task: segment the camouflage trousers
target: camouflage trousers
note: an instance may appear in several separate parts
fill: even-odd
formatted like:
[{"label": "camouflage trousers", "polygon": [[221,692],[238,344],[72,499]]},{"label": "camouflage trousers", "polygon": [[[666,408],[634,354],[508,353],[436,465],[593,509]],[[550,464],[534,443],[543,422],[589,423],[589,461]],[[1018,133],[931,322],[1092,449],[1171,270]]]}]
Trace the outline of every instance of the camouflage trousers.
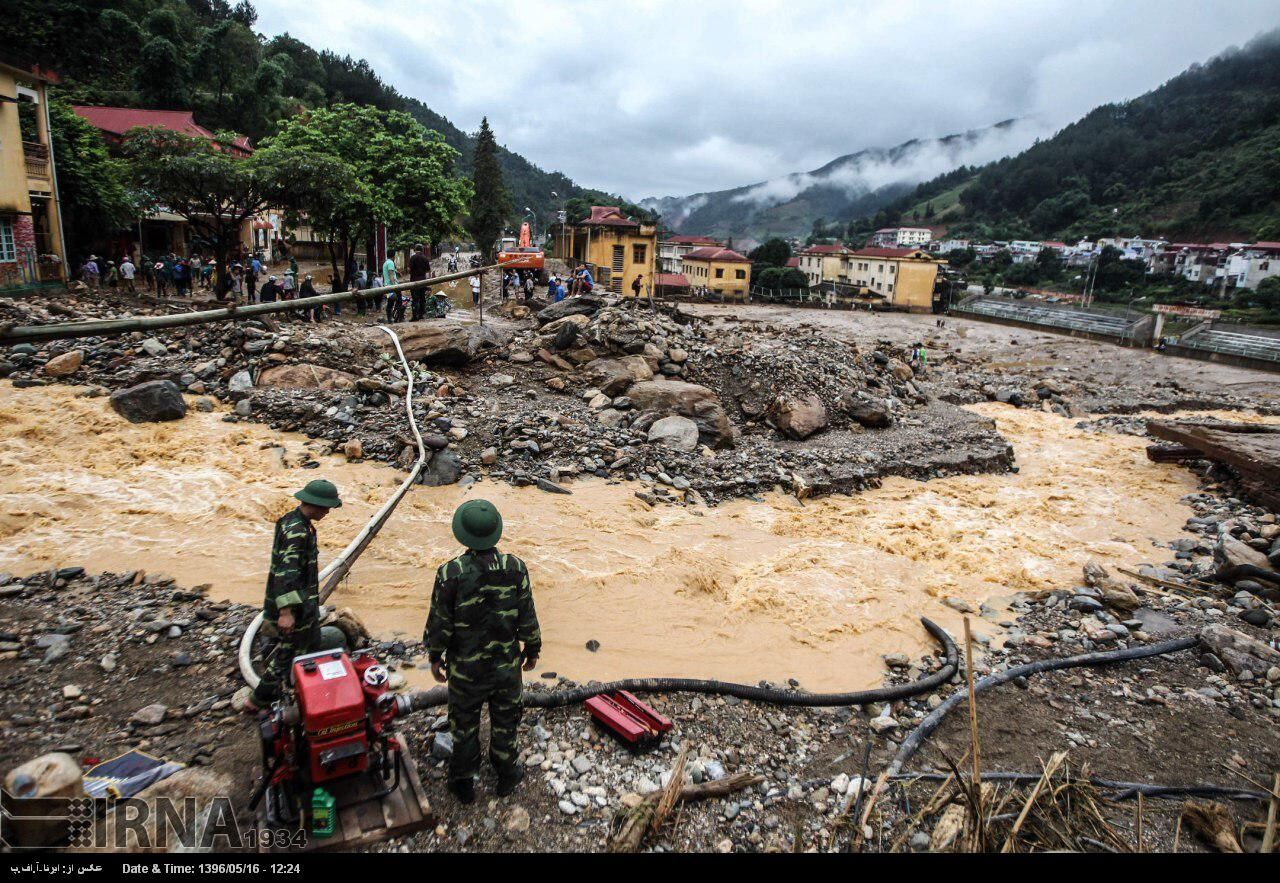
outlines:
[{"label": "camouflage trousers", "polygon": [[333,626],[314,627],[306,629],[296,629],[287,635],[281,634],[275,648],[268,661],[260,682],[254,693],[255,703],[261,706],[276,701],[280,695],[280,688],[295,657],[322,650],[346,648],[345,633]]},{"label": "camouflage trousers", "polygon": [[453,748],[448,777],[455,781],[469,779],[477,773],[480,762],[480,728],[482,707],[488,703],[490,723],[489,759],[499,776],[513,774],[517,767],[517,733],[522,714],[522,681],[517,667],[514,677],[487,678],[464,683],[450,676],[448,709]]}]

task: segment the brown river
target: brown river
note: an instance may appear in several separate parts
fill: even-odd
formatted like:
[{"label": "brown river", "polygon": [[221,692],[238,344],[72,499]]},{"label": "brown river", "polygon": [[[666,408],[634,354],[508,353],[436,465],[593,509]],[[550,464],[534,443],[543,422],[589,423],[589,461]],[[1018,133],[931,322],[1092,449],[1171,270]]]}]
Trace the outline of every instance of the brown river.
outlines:
[{"label": "brown river", "polygon": [[[795,679],[812,691],[875,686],[883,675],[882,655],[901,650],[916,656],[931,644],[917,619],[924,614],[957,631],[961,617],[943,599],[993,606],[1016,591],[1070,586],[1087,560],[1130,565],[1169,557],[1151,542],[1174,538],[1191,512],[1178,499],[1197,488],[1190,470],[1147,462],[1141,438],[1077,431],[1076,420],[994,404],[973,407],[993,419],[1015,448],[1019,474],[953,477],[924,483],[899,478],[858,496],[799,501],[781,494],[712,508],[648,508],[627,484],[583,480],[569,497],[482,481],[470,489],[415,487],[331,602],[354,609],[379,637],[421,636],[435,567],[459,550],[448,528],[452,511],[464,498],[487,497],[501,509],[507,527],[502,547],[528,562],[545,641],[542,668],[577,679],[677,675],[746,681]],[[0,570],[24,574],[54,566],[163,573],[188,586],[210,584],[210,596],[260,603],[274,520],[294,504],[289,493],[314,477],[336,481],[347,504],[319,526],[322,561],[342,548],[404,477],[397,469],[318,454],[320,469],[300,469],[309,440],[195,411],[176,424],[131,425],[111,411],[105,398],[81,398],[65,385],[21,390],[0,382]],[[998,635],[995,616],[975,621],[984,634]]]}]

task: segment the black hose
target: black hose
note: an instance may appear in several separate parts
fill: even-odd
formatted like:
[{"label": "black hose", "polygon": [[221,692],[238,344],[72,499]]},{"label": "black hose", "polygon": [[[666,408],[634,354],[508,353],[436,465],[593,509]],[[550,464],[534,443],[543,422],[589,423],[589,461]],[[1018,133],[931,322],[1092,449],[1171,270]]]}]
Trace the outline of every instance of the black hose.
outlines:
[{"label": "black hose", "polygon": [[[1095,786],[1116,791],[1108,797],[1113,800],[1130,799],[1140,794],[1146,797],[1158,798],[1191,796],[1196,797],[1218,797],[1236,800],[1251,800],[1266,801],[1272,799],[1268,792],[1211,785],[1167,785],[1118,781],[1089,776],[1085,781]],[[998,772],[982,772],[983,781],[1036,782],[1044,776],[1040,773]],[[944,781],[953,775],[945,773],[909,773],[895,774],[891,779],[901,781]]]},{"label": "black hose", "polygon": [[[735,696],[741,699],[790,706],[855,706],[903,699],[931,691],[951,678],[958,671],[959,655],[955,643],[941,626],[926,618],[921,618],[922,625],[943,648],[945,663],[934,673],[910,683],[863,691],[840,693],[812,693],[710,680],[678,678],[641,678],[590,684],[559,691],[524,693],[523,703],[526,707],[557,708],[579,703],[597,695],[624,690],[636,693],[669,693],[684,692]],[[408,696],[413,712],[448,703],[447,687],[438,687],[430,690],[416,692]]]},{"label": "black hose", "polygon": [[[1055,670],[1084,666],[1103,665],[1173,653],[1199,646],[1199,638],[1186,637],[1159,643],[1113,651],[1089,653],[1068,657],[1047,659],[1014,667],[981,679],[974,684],[975,695],[1018,678]],[[968,691],[961,690],[954,693],[927,716],[905,739],[887,770],[888,776],[892,778],[900,773],[905,763],[910,760],[950,711],[968,699]]]},{"label": "black hose", "polygon": [[1219,572],[1218,576],[1221,581],[1233,584],[1238,581],[1249,579],[1265,581],[1280,585],[1280,572],[1270,570],[1251,564],[1238,564],[1225,569]]}]

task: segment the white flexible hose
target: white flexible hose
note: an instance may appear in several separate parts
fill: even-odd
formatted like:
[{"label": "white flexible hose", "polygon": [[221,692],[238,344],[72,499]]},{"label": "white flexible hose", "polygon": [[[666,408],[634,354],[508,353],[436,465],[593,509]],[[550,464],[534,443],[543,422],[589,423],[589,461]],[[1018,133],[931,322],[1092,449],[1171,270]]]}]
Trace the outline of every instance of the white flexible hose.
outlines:
[{"label": "white flexible hose", "polygon": [[[427,460],[426,448],[419,431],[413,411],[414,378],[412,370],[403,352],[398,336],[391,328],[380,324],[378,327],[390,336],[405,372],[408,383],[405,399],[408,421],[418,447],[418,457],[407,478],[343,551],[338,554],[317,576],[321,586],[319,600],[323,603],[350,570],[359,555],[382,526],[408,490],[417,479]],[[264,620],[264,614],[260,611],[245,631],[238,649],[238,663],[242,675],[250,687],[256,689],[261,679],[253,667],[251,657],[254,640]]]}]

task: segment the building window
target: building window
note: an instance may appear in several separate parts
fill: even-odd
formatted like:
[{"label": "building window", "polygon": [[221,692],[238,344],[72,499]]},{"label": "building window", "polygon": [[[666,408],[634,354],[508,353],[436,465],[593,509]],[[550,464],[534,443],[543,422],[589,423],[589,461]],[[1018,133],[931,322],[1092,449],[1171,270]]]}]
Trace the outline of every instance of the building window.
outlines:
[{"label": "building window", "polygon": [[633,263],[638,264],[642,264],[646,263],[646,255],[647,247],[643,244],[633,244]]},{"label": "building window", "polygon": [[739,269],[736,272],[736,279],[746,279],[746,274],[745,270]]},{"label": "building window", "polygon": [[8,218],[0,218],[0,262],[15,262],[17,258],[12,219]]},{"label": "building window", "polygon": [[723,278],[723,272],[724,274],[723,268],[717,268],[715,271],[715,278]]}]

